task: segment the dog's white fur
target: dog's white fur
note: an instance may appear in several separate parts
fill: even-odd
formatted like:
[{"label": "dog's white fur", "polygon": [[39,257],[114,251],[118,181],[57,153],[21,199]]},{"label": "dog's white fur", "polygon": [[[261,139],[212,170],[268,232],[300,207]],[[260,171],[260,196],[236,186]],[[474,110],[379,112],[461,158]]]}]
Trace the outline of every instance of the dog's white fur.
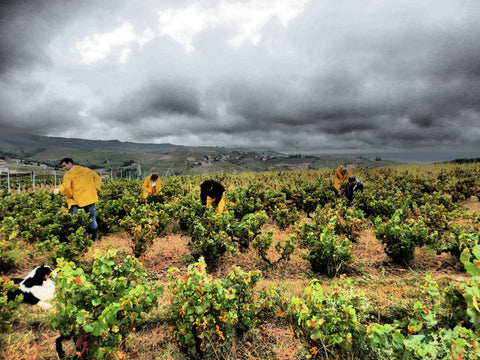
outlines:
[{"label": "dog's white fur", "polygon": [[[25,301],[27,296],[31,295],[38,300],[35,304],[45,309],[49,309],[54,307],[46,301],[54,299],[55,285],[54,281],[49,277],[56,272],[51,271],[49,266],[39,266],[32,270],[19,284],[18,292],[24,295],[24,302],[28,302],[30,301]],[[40,268],[45,273],[45,268],[49,268],[50,272],[47,274],[40,273]],[[28,286],[29,282],[33,282],[31,281],[35,280],[35,285],[31,286]]]},{"label": "dog's white fur", "polygon": [[52,305],[46,302],[54,298],[55,288],[55,283],[50,279],[46,279],[41,286],[34,286],[30,288],[23,286],[25,285],[20,285],[19,289],[23,292],[29,292],[33,295],[40,300],[37,305],[43,308],[48,309],[52,308]]}]

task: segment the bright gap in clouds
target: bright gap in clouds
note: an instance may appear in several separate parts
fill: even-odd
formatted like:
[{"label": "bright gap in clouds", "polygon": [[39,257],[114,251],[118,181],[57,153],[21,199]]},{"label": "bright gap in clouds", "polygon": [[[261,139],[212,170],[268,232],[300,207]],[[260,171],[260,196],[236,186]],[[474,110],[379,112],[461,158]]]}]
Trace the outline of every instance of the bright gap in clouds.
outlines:
[{"label": "bright gap in clouds", "polygon": [[144,31],[141,35],[137,35],[132,25],[125,21],[121,26],[116,28],[110,32],[99,34],[94,34],[86,37],[82,40],[76,43],[76,50],[80,53],[82,63],[87,64],[91,64],[102,60],[112,53],[113,50],[118,49],[120,50],[120,54],[117,60],[121,63],[125,63],[128,59],[130,52],[130,44],[135,43],[142,45],[153,39],[155,35],[152,30],[148,29]]},{"label": "bright gap in clouds", "polygon": [[198,2],[181,9],[168,9],[159,11],[159,35],[170,37],[182,45],[187,53],[194,52],[193,40],[194,36],[204,30],[224,26],[234,28],[235,35],[229,42],[234,46],[239,46],[245,42],[249,42],[256,46],[261,39],[261,32],[264,25],[273,18],[278,18],[283,26],[287,26],[289,22],[301,13],[308,0],[286,0],[273,2],[269,0],[255,0],[246,2],[233,2],[221,1],[217,7],[207,7]]},{"label": "bright gap in clouds", "polygon": [[[262,29],[267,22],[275,18],[279,20],[282,25],[286,27],[290,21],[300,14],[308,0],[285,0],[272,2],[268,0],[253,0],[245,2],[235,2],[221,1],[214,7],[208,7],[200,2],[196,2],[184,8],[171,8],[158,11],[158,24],[151,24],[151,28],[157,28],[159,37],[165,36],[169,37],[181,45],[187,53],[191,53],[195,50],[193,44],[193,37],[204,30],[217,28],[223,26],[230,28],[234,35],[229,41],[232,46],[241,46],[245,41],[257,46],[262,37]],[[76,49],[80,54],[82,63],[89,65],[102,60],[118,49],[120,54],[116,61],[123,63],[127,61],[130,53],[130,44],[135,43],[142,45],[154,39],[156,34],[149,28],[139,35],[132,25],[126,21],[120,26],[109,32],[89,35],[76,43]]]}]

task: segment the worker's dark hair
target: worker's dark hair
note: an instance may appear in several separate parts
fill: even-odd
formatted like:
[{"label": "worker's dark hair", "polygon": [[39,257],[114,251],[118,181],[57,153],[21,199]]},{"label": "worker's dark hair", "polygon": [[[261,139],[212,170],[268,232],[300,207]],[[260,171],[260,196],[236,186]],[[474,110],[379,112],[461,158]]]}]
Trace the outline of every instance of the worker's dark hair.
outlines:
[{"label": "worker's dark hair", "polygon": [[154,181],[158,179],[159,177],[157,173],[152,173],[150,177],[150,179]]},{"label": "worker's dark hair", "polygon": [[60,165],[64,163],[66,164],[70,163],[75,164],[73,160],[70,158],[64,158],[60,161]]},{"label": "worker's dark hair", "polygon": [[356,177],[352,175],[350,177],[349,175],[348,181],[350,182],[354,182],[356,179]]}]

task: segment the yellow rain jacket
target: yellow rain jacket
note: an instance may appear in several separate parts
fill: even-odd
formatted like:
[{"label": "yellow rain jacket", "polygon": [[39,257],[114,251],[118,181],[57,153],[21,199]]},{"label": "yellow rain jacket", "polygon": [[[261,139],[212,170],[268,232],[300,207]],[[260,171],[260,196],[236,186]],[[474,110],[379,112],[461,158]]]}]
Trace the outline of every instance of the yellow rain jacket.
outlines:
[{"label": "yellow rain jacket", "polygon": [[98,202],[98,193],[101,187],[101,180],[98,174],[90,169],[77,165],[75,165],[64,175],[62,184],[58,187],[59,193],[66,196],[68,209],[73,205],[79,205],[77,206],[82,207]]},{"label": "yellow rain jacket", "polygon": [[[225,198],[224,194],[223,194],[217,206],[216,207],[214,212],[217,214],[222,214],[224,209],[225,203]],[[207,196],[206,208],[207,207],[211,206],[209,205],[214,205],[216,199],[209,196]]]},{"label": "yellow rain jacket", "polygon": [[143,198],[145,199],[147,198],[149,194],[155,195],[159,193],[161,189],[161,185],[160,176],[156,181],[156,183],[154,187],[152,187],[151,179],[151,175],[150,175],[145,178],[145,179],[142,186],[143,192]]},{"label": "yellow rain jacket", "polygon": [[[348,179],[350,175],[350,173],[347,169],[342,166],[339,166],[337,170],[335,171],[334,176],[334,186],[338,194],[342,193],[341,192],[341,187]],[[342,169],[346,170],[345,174],[342,174]]]}]

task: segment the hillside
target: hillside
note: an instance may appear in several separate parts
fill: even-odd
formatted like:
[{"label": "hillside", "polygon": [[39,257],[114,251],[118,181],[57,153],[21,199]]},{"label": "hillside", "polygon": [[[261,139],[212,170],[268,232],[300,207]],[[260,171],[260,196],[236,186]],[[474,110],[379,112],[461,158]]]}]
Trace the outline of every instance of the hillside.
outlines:
[{"label": "hillside", "polygon": [[164,176],[195,173],[221,173],[226,172],[303,170],[329,168],[335,168],[340,164],[349,164],[353,167],[370,167],[395,165],[395,162],[361,157],[347,158],[328,156],[306,156],[298,154],[290,155],[271,152],[261,152],[245,149],[231,149],[220,147],[191,147],[168,144],[148,144],[116,141],[90,140],[71,138],[49,137],[17,132],[5,131],[0,134],[0,155],[6,161],[11,169],[13,165],[9,159],[21,159],[23,164],[44,165],[50,169],[58,168],[58,160],[66,157],[70,157],[80,164],[90,167],[101,173],[120,172],[134,176],[141,176],[146,173],[157,172]]}]

